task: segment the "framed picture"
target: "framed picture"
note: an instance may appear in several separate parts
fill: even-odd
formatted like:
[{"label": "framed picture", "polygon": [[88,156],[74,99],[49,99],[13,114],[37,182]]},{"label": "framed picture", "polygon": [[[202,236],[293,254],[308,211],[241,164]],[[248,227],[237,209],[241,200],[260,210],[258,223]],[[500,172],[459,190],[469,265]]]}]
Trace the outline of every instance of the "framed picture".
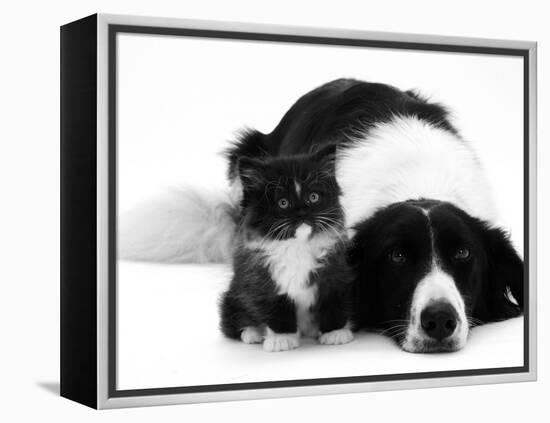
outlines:
[{"label": "framed picture", "polygon": [[536,43],[527,42],[95,14],[61,27],[61,395],[95,408],[104,408],[523,381],[536,379]]}]

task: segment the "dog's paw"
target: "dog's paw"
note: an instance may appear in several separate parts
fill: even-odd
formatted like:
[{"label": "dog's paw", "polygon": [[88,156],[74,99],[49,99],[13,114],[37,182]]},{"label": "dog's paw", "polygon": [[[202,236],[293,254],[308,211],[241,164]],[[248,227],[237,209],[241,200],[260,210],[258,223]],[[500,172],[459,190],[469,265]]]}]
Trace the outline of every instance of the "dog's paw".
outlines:
[{"label": "dog's paw", "polygon": [[352,341],[354,337],[352,331],[346,327],[339,329],[324,333],[319,337],[319,343],[326,345],[337,345],[344,344],[348,343]]},{"label": "dog's paw", "polygon": [[287,334],[277,334],[270,331],[266,337],[263,343],[263,348],[265,351],[272,352],[286,351],[294,349],[299,346],[299,339],[298,335],[293,333]]},{"label": "dog's paw", "polygon": [[263,335],[260,329],[256,327],[250,326],[249,327],[245,327],[241,333],[241,341],[247,344],[257,344],[262,342],[263,336]]}]

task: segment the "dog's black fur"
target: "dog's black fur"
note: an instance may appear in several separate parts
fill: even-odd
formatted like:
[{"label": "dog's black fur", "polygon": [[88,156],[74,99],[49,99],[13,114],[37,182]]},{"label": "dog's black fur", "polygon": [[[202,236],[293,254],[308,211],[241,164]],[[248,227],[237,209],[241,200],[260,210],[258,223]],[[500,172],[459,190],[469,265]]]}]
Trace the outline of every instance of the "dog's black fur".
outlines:
[{"label": "dog's black fur", "polygon": [[232,179],[237,173],[237,164],[240,157],[288,156],[312,152],[328,144],[336,144],[343,146],[350,141],[348,136],[358,129],[364,133],[377,124],[389,121],[396,115],[416,116],[436,126],[454,133],[458,132],[450,123],[447,110],[441,105],[428,102],[418,94],[412,91],[404,92],[385,84],[364,82],[352,79],[339,79],[323,85],[301,97],[287,112],[274,130],[267,135],[253,129],[244,131],[238,141],[228,150],[229,164],[229,175]]}]

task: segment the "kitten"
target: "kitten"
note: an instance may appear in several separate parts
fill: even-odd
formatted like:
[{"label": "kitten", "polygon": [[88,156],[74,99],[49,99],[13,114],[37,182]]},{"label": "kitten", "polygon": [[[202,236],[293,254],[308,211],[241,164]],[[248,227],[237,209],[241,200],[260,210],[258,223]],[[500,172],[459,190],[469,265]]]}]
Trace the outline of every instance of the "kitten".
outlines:
[{"label": "kitten", "polygon": [[243,158],[239,161],[239,173],[243,188],[243,193],[238,244],[233,255],[234,276],[221,301],[221,330],[227,337],[239,339],[246,343],[262,343],[265,351],[283,351],[299,347],[299,335],[318,337],[321,344],[345,344],[354,338],[349,326],[349,294],[352,276],[346,260],[346,237],[343,214],[339,201],[340,191],[335,178],[335,146],[331,145],[313,154],[283,158],[278,157],[261,159]]}]

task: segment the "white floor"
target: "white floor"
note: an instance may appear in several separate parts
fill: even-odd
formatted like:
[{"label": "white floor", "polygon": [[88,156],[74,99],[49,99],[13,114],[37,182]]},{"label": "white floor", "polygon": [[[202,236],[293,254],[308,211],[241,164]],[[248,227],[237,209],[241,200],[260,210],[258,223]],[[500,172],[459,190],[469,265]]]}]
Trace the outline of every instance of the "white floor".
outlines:
[{"label": "white floor", "polygon": [[341,346],[321,346],[311,339],[305,339],[297,350],[279,353],[267,353],[258,345],[248,345],[224,338],[218,329],[218,299],[230,280],[230,268],[222,265],[165,265],[119,261],[118,308],[118,389],[131,389],[315,378],[501,367],[521,366],[523,361],[523,319],[519,318],[475,328],[466,347],[459,352],[442,354],[414,354],[403,352],[388,338],[370,333],[360,333],[352,343]]}]

